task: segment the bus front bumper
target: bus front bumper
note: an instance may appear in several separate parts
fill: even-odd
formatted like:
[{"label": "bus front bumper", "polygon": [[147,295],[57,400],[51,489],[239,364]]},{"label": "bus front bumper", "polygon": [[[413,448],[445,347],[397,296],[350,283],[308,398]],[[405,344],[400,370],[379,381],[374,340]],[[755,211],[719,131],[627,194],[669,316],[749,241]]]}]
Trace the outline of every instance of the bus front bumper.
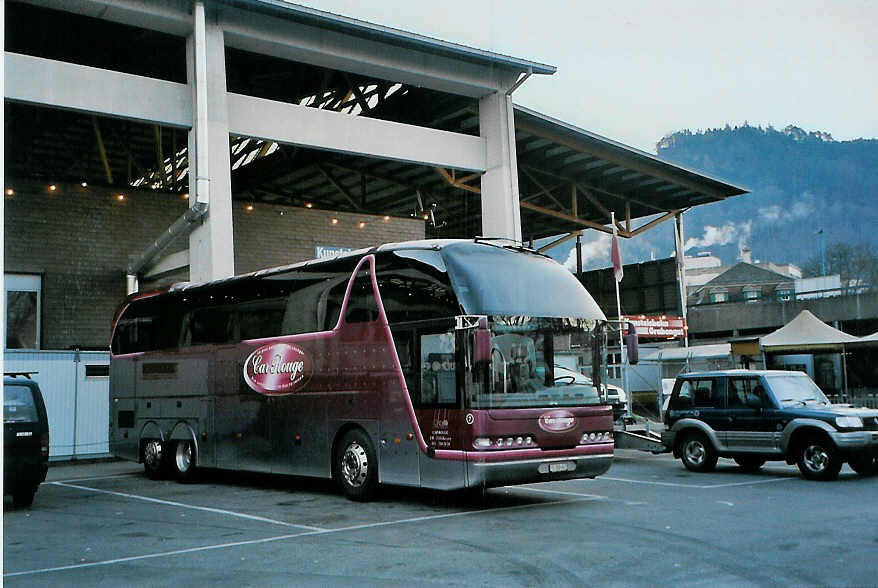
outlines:
[{"label": "bus front bumper", "polygon": [[494,487],[508,485],[585,478],[593,478],[608,472],[613,460],[613,452],[565,457],[540,458],[506,461],[467,461],[467,487]]}]

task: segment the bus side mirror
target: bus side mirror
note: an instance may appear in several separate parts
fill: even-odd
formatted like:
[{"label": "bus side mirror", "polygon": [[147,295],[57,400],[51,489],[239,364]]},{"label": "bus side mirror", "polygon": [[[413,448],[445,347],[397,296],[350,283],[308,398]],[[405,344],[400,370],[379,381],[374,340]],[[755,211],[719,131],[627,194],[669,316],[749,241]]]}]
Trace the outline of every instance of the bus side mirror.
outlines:
[{"label": "bus side mirror", "polygon": [[639,360],[639,347],[635,324],[628,322],[627,334],[623,336],[627,355],[629,365],[636,365]]},{"label": "bus side mirror", "polygon": [[475,345],[474,360],[476,363],[485,362],[489,362],[491,359],[492,345],[492,337],[489,329],[479,327],[475,332]]},{"label": "bus side mirror", "polygon": [[474,358],[474,363],[485,363],[490,362],[492,355],[492,336],[487,321],[487,317],[481,317],[475,331]]}]

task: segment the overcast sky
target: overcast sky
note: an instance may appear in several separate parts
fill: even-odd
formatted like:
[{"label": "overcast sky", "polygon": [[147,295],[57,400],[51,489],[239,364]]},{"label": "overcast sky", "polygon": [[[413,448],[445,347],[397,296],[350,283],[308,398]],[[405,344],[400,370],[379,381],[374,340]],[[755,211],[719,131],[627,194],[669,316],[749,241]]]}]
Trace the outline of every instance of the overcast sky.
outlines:
[{"label": "overcast sky", "polygon": [[592,1],[448,0],[429,2],[419,0],[298,0],[299,4],[490,51],[558,66],[553,76],[534,76],[514,94],[515,102],[617,141],[654,153],[656,142],[667,133],[685,128],[696,129],[748,123],[783,127],[789,124],[830,133],[838,140],[878,137],[878,43],[875,39],[878,11],[878,0],[713,1],[639,0]]}]

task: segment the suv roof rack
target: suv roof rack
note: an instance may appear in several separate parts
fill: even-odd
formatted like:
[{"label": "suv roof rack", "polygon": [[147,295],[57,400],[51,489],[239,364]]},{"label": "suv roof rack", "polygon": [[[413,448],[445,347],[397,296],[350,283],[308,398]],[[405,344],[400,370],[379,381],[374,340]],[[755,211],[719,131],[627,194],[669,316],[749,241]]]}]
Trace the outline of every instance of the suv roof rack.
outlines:
[{"label": "suv roof rack", "polygon": [[28,379],[31,379],[31,375],[40,373],[36,371],[14,371],[12,372],[4,372],[4,377],[17,377],[22,376]]}]

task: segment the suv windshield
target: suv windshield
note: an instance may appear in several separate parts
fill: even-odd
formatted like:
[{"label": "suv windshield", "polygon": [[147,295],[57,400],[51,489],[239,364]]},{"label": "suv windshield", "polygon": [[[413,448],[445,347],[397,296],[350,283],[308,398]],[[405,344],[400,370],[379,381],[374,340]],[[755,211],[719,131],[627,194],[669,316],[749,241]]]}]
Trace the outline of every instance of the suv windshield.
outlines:
[{"label": "suv windshield", "polygon": [[793,373],[778,375],[766,375],[765,377],[778,402],[783,406],[799,404],[806,405],[815,403],[828,406],[829,402],[818,386],[804,373]]},{"label": "suv windshield", "polygon": [[494,317],[491,359],[487,373],[474,373],[466,404],[471,408],[510,408],[587,405],[596,405],[601,403],[598,392],[585,376],[574,377],[554,367],[555,343],[568,335],[587,343],[586,331],[594,327],[594,321],[522,317]]},{"label": "suv windshield", "polygon": [[21,422],[38,422],[37,410],[33,399],[33,395],[30,387],[22,385],[8,384],[4,386],[4,423]]}]

